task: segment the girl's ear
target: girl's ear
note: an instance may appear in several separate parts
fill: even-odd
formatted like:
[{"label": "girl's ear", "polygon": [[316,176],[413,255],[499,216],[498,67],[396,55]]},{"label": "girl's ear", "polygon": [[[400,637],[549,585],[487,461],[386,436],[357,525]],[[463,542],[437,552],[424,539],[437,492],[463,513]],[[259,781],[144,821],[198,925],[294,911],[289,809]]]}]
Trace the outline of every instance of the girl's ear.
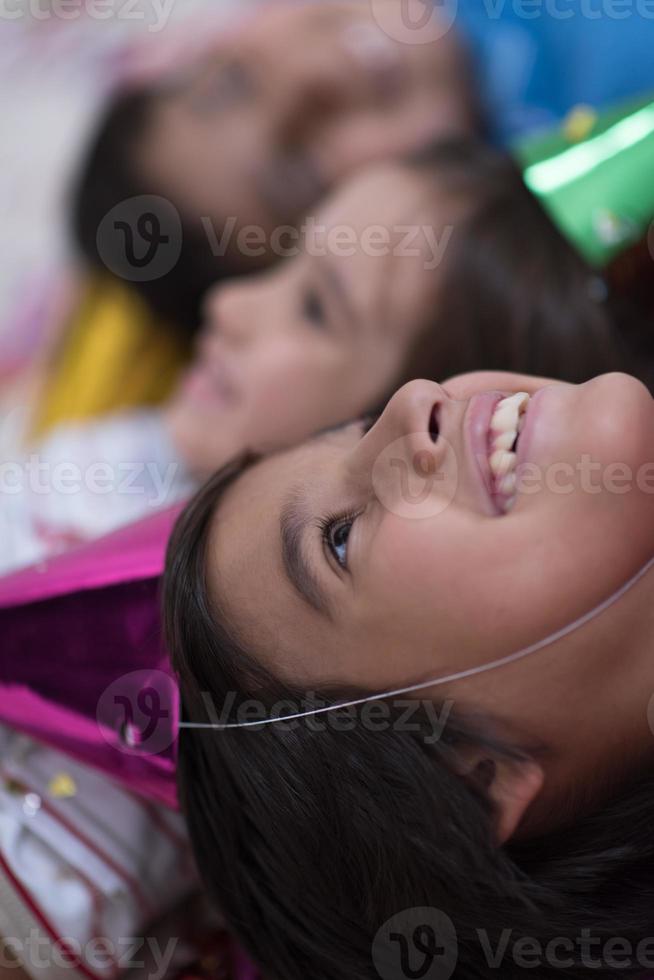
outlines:
[{"label": "girl's ear", "polygon": [[515,760],[500,758],[489,755],[488,751],[470,748],[464,755],[459,770],[461,776],[483,790],[494,806],[496,814],[495,823],[496,839],[500,846],[508,842],[513,836],[521,823],[528,808],[537,797],[543,787],[545,779],[544,771],[541,765],[533,759]]},{"label": "girl's ear", "polygon": [[519,763],[503,761],[495,762],[495,776],[487,792],[497,809],[496,832],[498,843],[502,845],[512,838],[520,824],[528,808],[540,793],[544,783],[544,772],[541,765],[531,759]]}]

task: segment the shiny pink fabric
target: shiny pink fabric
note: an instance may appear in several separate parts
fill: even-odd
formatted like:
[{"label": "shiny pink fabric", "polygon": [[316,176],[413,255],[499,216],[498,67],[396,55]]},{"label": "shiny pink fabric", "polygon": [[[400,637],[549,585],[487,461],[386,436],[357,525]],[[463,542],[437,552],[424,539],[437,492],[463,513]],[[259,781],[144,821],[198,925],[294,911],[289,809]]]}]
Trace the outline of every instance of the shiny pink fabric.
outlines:
[{"label": "shiny pink fabric", "polygon": [[[161,637],[159,592],[167,542],[179,509],[179,505],[97,541],[0,580],[0,720],[99,769],[134,792],[176,809],[176,740],[179,716],[178,693]],[[230,980],[260,980],[260,974],[240,948],[230,940]]]},{"label": "shiny pink fabric", "polygon": [[53,559],[0,580],[0,720],[102,770],[134,792],[177,808],[175,776],[178,699],[176,685],[162,644],[159,609],[159,588],[168,537],[180,508],[176,507]]}]

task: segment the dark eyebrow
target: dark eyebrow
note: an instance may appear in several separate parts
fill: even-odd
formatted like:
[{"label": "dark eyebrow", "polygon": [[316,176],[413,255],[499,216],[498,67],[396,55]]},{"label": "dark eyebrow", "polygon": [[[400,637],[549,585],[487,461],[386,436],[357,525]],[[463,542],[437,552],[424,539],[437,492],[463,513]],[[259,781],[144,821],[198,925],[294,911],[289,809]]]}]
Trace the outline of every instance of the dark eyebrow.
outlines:
[{"label": "dark eyebrow", "polygon": [[315,610],[324,615],[329,616],[329,606],[320,584],[307,558],[304,546],[306,531],[311,523],[311,518],[302,508],[299,488],[294,488],[281,512],[280,523],[282,561],[289,580],[302,599]]}]

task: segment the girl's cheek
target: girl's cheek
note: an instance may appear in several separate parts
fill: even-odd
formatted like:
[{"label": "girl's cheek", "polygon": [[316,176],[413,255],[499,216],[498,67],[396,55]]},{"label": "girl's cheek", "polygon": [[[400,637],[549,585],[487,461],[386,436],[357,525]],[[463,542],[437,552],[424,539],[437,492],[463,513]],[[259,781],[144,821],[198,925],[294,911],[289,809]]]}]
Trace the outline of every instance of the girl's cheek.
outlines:
[{"label": "girl's cheek", "polygon": [[375,549],[375,560],[379,571],[380,583],[391,596],[398,588],[406,590],[417,598],[421,597],[432,588],[436,589],[442,566],[438,559],[438,555],[428,522],[415,520],[395,515],[386,508],[374,543]]}]

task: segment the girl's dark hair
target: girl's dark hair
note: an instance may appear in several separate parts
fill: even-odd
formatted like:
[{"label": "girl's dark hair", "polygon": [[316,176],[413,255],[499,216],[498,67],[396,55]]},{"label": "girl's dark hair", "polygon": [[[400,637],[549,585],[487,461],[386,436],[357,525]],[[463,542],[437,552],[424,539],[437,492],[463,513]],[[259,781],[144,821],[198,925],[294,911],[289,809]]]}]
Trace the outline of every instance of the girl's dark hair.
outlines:
[{"label": "girl's dark hair", "polygon": [[654,380],[654,332],[624,300],[614,298],[599,275],[591,269],[557,228],[537,198],[529,191],[514,160],[475,140],[434,143],[412,159],[413,165],[435,175],[448,198],[461,200],[462,217],[456,218],[438,275],[435,314],[419,338],[403,374],[403,380],[426,376],[438,380],[469,370],[502,370],[546,376],[578,383],[609,371],[626,370],[651,384]]},{"label": "girl's dark hair", "polygon": [[[232,730],[181,729],[178,782],[196,858],[208,890],[236,934],[269,980],[373,980],[379,977],[452,976],[463,979],[523,977],[530,962],[538,979],[635,976],[649,965],[640,943],[654,929],[654,838],[651,821],[654,780],[646,780],[608,805],[546,837],[498,849],[492,838],[493,811],[483,783],[457,776],[456,759],[461,745],[482,745],[493,758],[519,765],[528,752],[494,738],[491,726],[452,714],[438,739],[423,702],[407,727],[399,716],[400,704],[388,704],[387,724],[381,726],[343,709],[325,719]],[[282,714],[303,703],[334,704],[361,692],[325,690],[310,694],[281,683],[255,661],[255,651],[243,648],[217,595],[209,596],[207,581],[207,536],[221,497],[253,460],[246,458],[224,469],[209,482],[181,516],[169,546],[164,588],[165,634],[180,681],[183,718],[201,723],[263,717],[246,704],[251,698],[269,714],[283,701]],[[409,950],[426,908],[440,930],[442,972],[408,973],[393,958],[403,941]],[[380,940],[380,930],[393,916],[395,939]],[[625,945],[632,944],[629,968],[623,968]]]},{"label": "girl's dark hair", "polygon": [[[147,281],[135,281],[129,261],[126,257],[124,232],[114,224],[103,220],[115,206],[123,204],[120,217],[135,225],[140,215],[138,202],[132,212],[124,203],[143,195],[158,194],[138,172],[134,162],[136,147],[146,127],[157,96],[149,90],[136,90],[121,96],[111,103],[100,122],[83,163],[72,194],[72,230],[75,241],[82,255],[92,267],[105,274],[110,269],[140,294],[152,311],[173,328],[192,335],[200,324],[202,300],[208,289],[220,279],[237,271],[226,268],[225,259],[214,256],[200,219],[181,214],[181,252],[171,271]],[[101,243],[98,247],[98,233],[102,224]]]}]

